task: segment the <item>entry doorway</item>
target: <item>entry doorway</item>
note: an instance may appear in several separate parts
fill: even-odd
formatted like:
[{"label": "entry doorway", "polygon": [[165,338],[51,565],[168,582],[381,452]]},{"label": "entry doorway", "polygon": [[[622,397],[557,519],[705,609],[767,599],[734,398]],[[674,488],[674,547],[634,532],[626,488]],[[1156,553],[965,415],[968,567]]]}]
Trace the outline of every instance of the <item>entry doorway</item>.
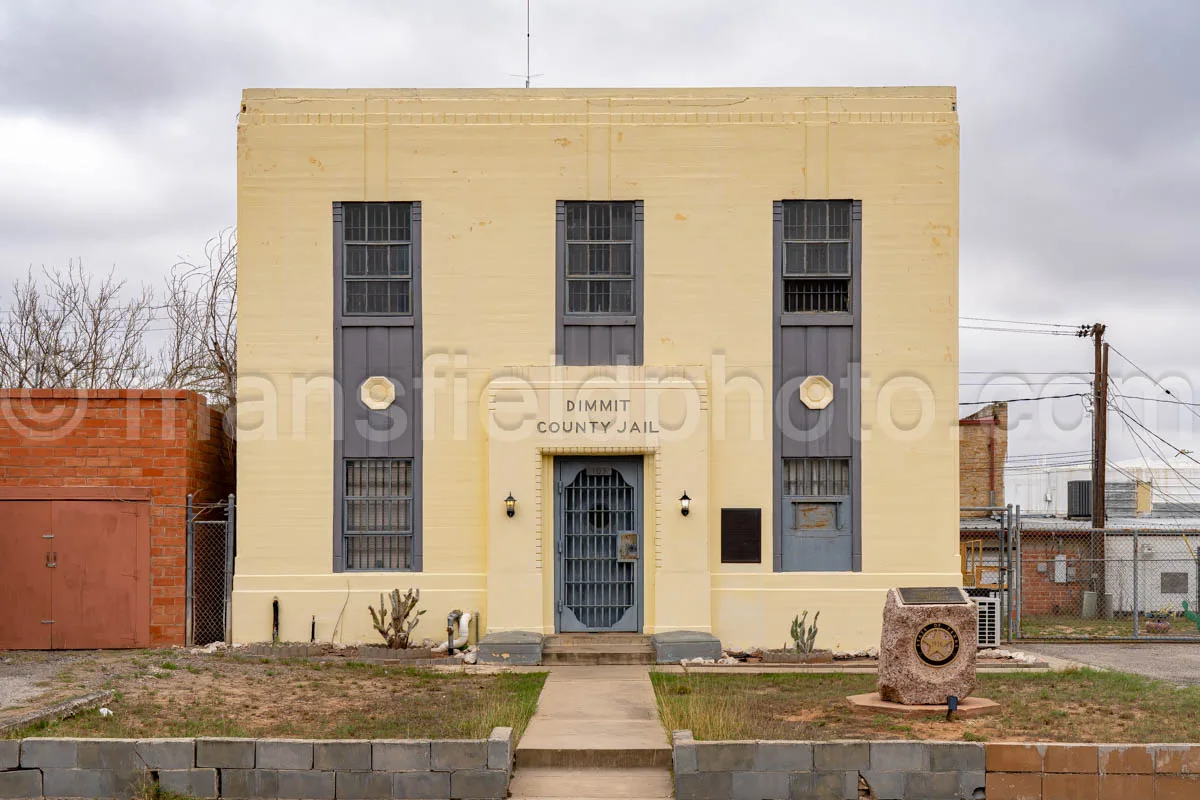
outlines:
[{"label": "entry doorway", "polygon": [[555,518],[555,615],[557,632],[640,632],[642,627],[643,577],[641,562],[643,547],[643,466],[641,458],[556,458],[555,462],[556,511]]}]

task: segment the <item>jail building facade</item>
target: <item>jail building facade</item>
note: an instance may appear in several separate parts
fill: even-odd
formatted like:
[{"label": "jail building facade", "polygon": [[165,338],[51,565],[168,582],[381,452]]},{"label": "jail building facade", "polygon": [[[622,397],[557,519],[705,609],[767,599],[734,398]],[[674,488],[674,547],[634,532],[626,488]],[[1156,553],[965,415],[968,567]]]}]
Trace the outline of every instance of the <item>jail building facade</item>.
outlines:
[{"label": "jail building facade", "polygon": [[270,636],[276,599],[282,639],[329,638],[372,640],[367,607],[392,588],[419,588],[427,616],[415,635],[437,638],[450,609],[478,611],[481,632],[705,632],[733,646],[782,644],[794,614],[820,611],[822,647],[877,645],[885,590],[896,585],[958,585],[957,315],[958,121],[953,88],[907,88],[536,90],[246,90],[238,125],[239,326],[238,544],[233,595],[233,638],[256,642]]}]

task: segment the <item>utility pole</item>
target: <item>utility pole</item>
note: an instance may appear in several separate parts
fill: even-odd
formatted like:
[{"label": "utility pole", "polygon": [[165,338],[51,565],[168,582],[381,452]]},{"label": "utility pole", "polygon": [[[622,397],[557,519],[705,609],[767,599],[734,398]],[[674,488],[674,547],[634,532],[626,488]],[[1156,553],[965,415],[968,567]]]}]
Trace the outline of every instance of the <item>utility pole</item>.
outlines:
[{"label": "utility pole", "polygon": [[1100,529],[1105,528],[1105,492],[1108,386],[1108,346],[1103,340],[1106,327],[1102,322],[1088,325],[1081,325],[1075,335],[1081,338],[1092,337],[1094,346],[1094,371],[1092,389],[1093,423],[1092,427],[1091,496],[1091,528]]},{"label": "utility pole", "polygon": [[1103,529],[1105,525],[1106,436],[1107,432],[1107,346],[1103,340],[1106,327],[1103,323],[1096,323],[1091,326],[1094,350],[1093,411],[1093,431],[1092,498],[1092,528]]}]

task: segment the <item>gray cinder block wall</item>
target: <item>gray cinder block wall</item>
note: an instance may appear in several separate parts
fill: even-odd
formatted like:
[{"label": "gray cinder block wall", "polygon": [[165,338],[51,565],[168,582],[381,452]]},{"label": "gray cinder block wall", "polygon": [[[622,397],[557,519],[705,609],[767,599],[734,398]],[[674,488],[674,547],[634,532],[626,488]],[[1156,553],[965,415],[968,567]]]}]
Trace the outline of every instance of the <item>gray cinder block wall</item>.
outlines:
[{"label": "gray cinder block wall", "polygon": [[127,740],[113,739],[50,739],[0,740],[0,798],[26,800],[49,798],[129,798],[153,782],[165,789],[198,798],[289,798],[312,800],[395,798],[450,798],[454,800],[484,800],[507,797],[513,762],[514,741],[512,728],[495,728],[487,740],[394,740],[332,741],[216,738]]},{"label": "gray cinder block wall", "polygon": [[715,797],[736,800],[765,800],[807,797],[829,800],[857,800],[860,796],[860,782],[865,782],[877,800],[975,800],[983,795],[985,784],[985,747],[972,743],[831,741],[822,742],[731,741],[727,742],[696,742],[689,731],[676,731],[673,736],[675,787],[677,800],[708,800]]}]

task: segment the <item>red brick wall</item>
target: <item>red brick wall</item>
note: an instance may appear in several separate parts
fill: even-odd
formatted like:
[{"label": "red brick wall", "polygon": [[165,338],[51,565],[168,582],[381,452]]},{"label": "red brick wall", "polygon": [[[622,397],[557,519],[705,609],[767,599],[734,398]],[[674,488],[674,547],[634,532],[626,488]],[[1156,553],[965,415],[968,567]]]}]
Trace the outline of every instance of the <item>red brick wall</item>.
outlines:
[{"label": "red brick wall", "polygon": [[[1026,615],[1054,615],[1077,616],[1081,614],[1082,594],[1090,564],[1085,558],[1089,545],[1087,537],[1054,535],[1022,531],[1021,592],[1022,613]],[[1066,582],[1055,582],[1055,560],[1058,555],[1065,556]],[[1043,571],[1039,571],[1039,565],[1044,565]]]},{"label": "red brick wall", "polygon": [[151,497],[150,561],[151,643],[157,645],[183,644],[185,636],[186,576],[186,498],[190,492],[201,502],[214,502],[226,497],[233,485],[233,471],[217,411],[209,409],[203,397],[190,391],[167,390],[0,390],[0,488],[112,487],[149,489]]},{"label": "red brick wall", "polygon": [[[1007,405],[1003,403],[993,403],[959,421],[960,443],[960,507],[978,507],[1004,504],[1004,465],[1007,453]],[[963,517],[985,517],[989,512],[962,512]],[[994,490],[994,504],[991,498]]]}]

